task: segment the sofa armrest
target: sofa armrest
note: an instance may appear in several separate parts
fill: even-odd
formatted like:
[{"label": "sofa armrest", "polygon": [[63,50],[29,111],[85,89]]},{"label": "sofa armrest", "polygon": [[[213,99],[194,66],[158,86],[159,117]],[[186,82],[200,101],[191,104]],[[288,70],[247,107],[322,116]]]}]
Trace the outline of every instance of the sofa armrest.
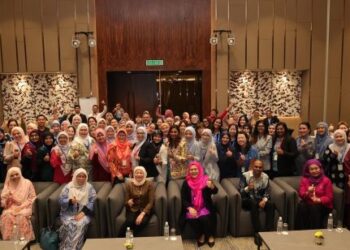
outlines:
[{"label": "sofa armrest", "polygon": [[343,219],[344,211],[344,191],[336,186],[334,184],[333,186],[333,192],[334,198],[333,202],[334,208],[336,211],[337,212],[335,220],[341,220]]},{"label": "sofa armrest", "polygon": [[109,234],[112,235],[117,235],[114,231],[113,233],[115,226],[114,228],[115,219],[121,212],[124,207],[125,200],[125,196],[124,192],[125,192],[124,188],[124,184],[118,184],[113,187],[107,198],[107,214],[108,226]]},{"label": "sofa armrest", "polygon": [[225,191],[218,181],[214,181],[215,186],[218,188],[218,193],[212,196],[214,206],[216,207],[217,212],[220,216],[222,219],[222,228],[220,228],[220,235],[226,235],[227,231],[228,219],[227,212],[228,214],[228,197]]},{"label": "sofa armrest", "polygon": [[47,210],[48,208],[47,215],[47,224],[50,226],[55,226],[56,219],[60,212],[59,197],[65,185],[62,185],[57,189],[48,197],[47,202]]},{"label": "sofa armrest", "polygon": [[284,190],[280,187],[274,182],[270,180],[269,185],[270,183],[270,191],[271,199],[274,203],[276,208],[280,215],[285,216],[285,210],[286,198]]},{"label": "sofa armrest", "polygon": [[[167,196],[166,191],[165,184],[161,182],[157,183],[155,183],[156,187],[155,188],[155,196],[154,207],[154,211],[158,218],[160,225],[159,224],[160,231],[162,231],[161,229],[163,228],[167,215],[166,211],[167,209]],[[162,234],[162,232],[161,232],[158,233]]]},{"label": "sofa armrest", "polygon": [[100,189],[97,193],[96,196],[96,200],[94,206],[95,219],[97,216],[98,218],[97,222],[97,226],[99,229],[99,233],[101,237],[105,237],[107,227],[107,215],[106,217],[107,211],[107,197],[110,192],[112,188],[112,186],[110,182],[106,182]]},{"label": "sofa armrest", "polygon": [[176,181],[172,180],[168,183],[167,191],[168,197],[168,202],[167,200],[168,205],[169,217],[169,223],[170,227],[176,227],[177,230],[179,230],[178,225],[179,218],[181,213],[182,207],[181,193],[179,185]]}]

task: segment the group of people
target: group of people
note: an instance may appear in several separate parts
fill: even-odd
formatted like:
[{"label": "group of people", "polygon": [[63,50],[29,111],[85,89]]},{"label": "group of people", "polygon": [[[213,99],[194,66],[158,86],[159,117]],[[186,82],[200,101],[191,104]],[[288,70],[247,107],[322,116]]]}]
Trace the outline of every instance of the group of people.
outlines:
[{"label": "group of people", "polygon": [[[153,204],[154,188],[153,182],[163,182],[167,184],[169,180],[186,179],[182,191],[184,208],[183,217],[197,230],[199,246],[207,240],[208,244],[213,245],[214,240],[212,227],[198,225],[215,225],[210,195],[218,191],[213,182],[226,178],[241,177],[240,191],[243,198],[242,207],[252,211],[252,221],[256,233],[260,230],[255,211],[260,207],[265,209],[269,218],[273,218],[273,205],[269,196],[269,179],[281,176],[303,175],[299,193],[303,202],[298,211],[305,216],[316,207],[320,207],[322,217],[332,208],[332,183],[345,190],[346,199],[346,211],[350,211],[350,180],[349,125],[345,122],[340,122],[335,130],[325,122],[318,123],[316,131],[312,131],[309,122],[301,122],[298,129],[299,136],[294,139],[289,128],[268,110],[264,119],[260,119],[260,114],[255,110],[252,115],[231,114],[232,104],[219,114],[214,108],[202,121],[197,114],[189,115],[186,111],[180,116],[175,116],[169,108],[162,116],[159,106],[156,112],[157,119],[153,121],[150,111],[145,111],[133,121],[119,104],[109,113],[103,102],[104,108],[100,114],[98,105],[93,105],[93,112],[88,116],[81,114],[79,105],[75,105],[73,113],[59,116],[55,111],[50,119],[43,115],[38,115],[35,121],[27,122],[24,126],[15,119],[9,119],[0,130],[0,181],[6,181],[1,200],[4,211],[0,221],[6,214],[6,210],[17,204],[9,194],[9,188],[23,188],[19,183],[31,181],[52,181],[62,184],[67,184],[60,197],[62,226],[61,235],[72,240],[72,231],[81,231],[81,235],[74,239],[76,246],[82,244],[83,235],[90,218],[93,214],[93,204],[96,193],[87,181],[106,181],[118,184],[126,182],[128,194],[126,204],[128,213],[125,226],[141,229],[149,219]],[[315,221],[297,223],[299,228],[315,227]],[[31,190],[31,203],[36,198],[33,187],[25,191]],[[350,227],[349,213],[346,212],[345,225]],[[138,198],[141,191],[148,198],[142,199]],[[17,218],[8,217],[8,221],[16,222]],[[268,223],[266,229],[272,229],[272,223]],[[12,175],[18,175],[18,184]],[[25,215],[30,218],[30,210]],[[10,227],[0,227],[7,231]],[[26,203],[28,210],[31,204]],[[2,201],[8,199],[12,202]]]}]

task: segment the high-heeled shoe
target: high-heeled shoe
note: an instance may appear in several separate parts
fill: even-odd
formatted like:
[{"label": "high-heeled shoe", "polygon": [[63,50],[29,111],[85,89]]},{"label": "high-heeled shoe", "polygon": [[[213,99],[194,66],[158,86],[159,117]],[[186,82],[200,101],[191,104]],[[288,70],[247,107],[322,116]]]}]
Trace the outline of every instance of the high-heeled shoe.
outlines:
[{"label": "high-heeled shoe", "polygon": [[205,245],[206,242],[205,241],[201,242],[198,240],[197,241],[197,246],[200,247],[204,245]]},{"label": "high-heeled shoe", "polygon": [[215,244],[215,240],[213,237],[213,241],[210,241],[210,237],[209,236],[208,242],[207,242],[209,247],[212,248]]}]

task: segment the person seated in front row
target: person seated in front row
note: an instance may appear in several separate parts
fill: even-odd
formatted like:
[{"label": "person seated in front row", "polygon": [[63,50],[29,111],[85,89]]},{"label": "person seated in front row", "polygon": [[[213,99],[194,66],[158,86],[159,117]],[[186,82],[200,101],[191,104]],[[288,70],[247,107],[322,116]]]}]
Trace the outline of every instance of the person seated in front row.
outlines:
[{"label": "person seated in front row", "polygon": [[312,159],[306,162],[304,166],[303,175],[300,182],[299,192],[299,196],[301,200],[298,205],[297,213],[296,218],[296,229],[315,229],[324,227],[324,222],[327,216],[331,211],[333,207],[333,187],[332,183],[329,178],[325,176],[322,164],[318,160]]},{"label": "person seated in front row", "polygon": [[263,172],[264,167],[262,160],[254,160],[251,164],[250,171],[244,172],[240,180],[240,192],[242,199],[242,208],[250,211],[252,224],[254,231],[254,240],[257,245],[261,245],[259,237],[257,234],[261,229],[259,216],[259,212],[260,208],[265,210],[266,215],[265,230],[270,232],[273,228],[274,208],[274,203],[270,200],[269,183],[269,179],[268,175]]},{"label": "person seated in front row", "polygon": [[35,239],[33,230],[30,219],[32,215],[32,205],[36,197],[35,191],[33,185],[31,181],[23,177],[20,168],[16,167],[12,167],[7,171],[7,175],[5,180],[4,187],[1,193],[1,206],[3,209],[0,219],[0,225],[2,240],[11,240],[14,233],[13,228],[14,224],[17,224],[18,236],[26,240],[30,241]]},{"label": "person seated in front row", "polygon": [[214,235],[216,227],[216,218],[215,209],[210,195],[218,193],[218,189],[213,182],[208,176],[204,174],[204,167],[198,162],[194,161],[189,163],[188,171],[181,190],[182,204],[182,217],[181,223],[183,228],[187,221],[196,234],[198,247],[204,245],[207,241],[209,246],[213,247],[215,243]]},{"label": "person seated in front row", "polygon": [[69,250],[73,249],[78,250],[82,249],[86,232],[87,232],[88,226],[94,214],[93,210],[96,197],[96,192],[92,185],[88,181],[88,174],[85,169],[79,168],[74,172],[72,180],[63,189],[59,198],[59,203],[61,207],[60,214],[60,219],[62,224],[59,230],[60,246],[60,250]]},{"label": "person seated in front row", "polygon": [[128,226],[133,232],[136,237],[147,225],[152,215],[152,209],[154,205],[154,200],[155,188],[153,182],[146,179],[147,175],[145,168],[141,166],[138,166],[134,168],[133,174],[134,178],[126,183],[125,196],[126,216],[126,220],[119,233],[120,236],[124,236]]}]

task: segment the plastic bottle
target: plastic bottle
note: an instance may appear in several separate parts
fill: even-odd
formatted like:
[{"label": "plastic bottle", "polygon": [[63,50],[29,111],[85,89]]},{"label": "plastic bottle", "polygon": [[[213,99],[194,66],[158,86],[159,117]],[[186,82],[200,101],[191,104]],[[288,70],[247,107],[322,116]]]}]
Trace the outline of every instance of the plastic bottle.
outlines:
[{"label": "plastic bottle", "polygon": [[11,240],[15,242],[16,244],[18,241],[18,237],[19,239],[18,234],[18,228],[16,224],[13,224],[12,236]]},{"label": "plastic bottle", "polygon": [[165,240],[169,240],[169,226],[168,221],[166,221],[164,227],[164,234]]},{"label": "plastic bottle", "polygon": [[130,227],[127,227],[125,239],[126,241],[126,243],[131,243],[130,239],[131,237],[131,232]]},{"label": "plastic bottle", "polygon": [[278,219],[277,224],[277,234],[281,234],[282,233],[283,225],[283,221],[281,215]]},{"label": "plastic bottle", "polygon": [[327,223],[327,229],[328,231],[332,231],[333,229],[333,217],[332,213],[329,213]]}]

